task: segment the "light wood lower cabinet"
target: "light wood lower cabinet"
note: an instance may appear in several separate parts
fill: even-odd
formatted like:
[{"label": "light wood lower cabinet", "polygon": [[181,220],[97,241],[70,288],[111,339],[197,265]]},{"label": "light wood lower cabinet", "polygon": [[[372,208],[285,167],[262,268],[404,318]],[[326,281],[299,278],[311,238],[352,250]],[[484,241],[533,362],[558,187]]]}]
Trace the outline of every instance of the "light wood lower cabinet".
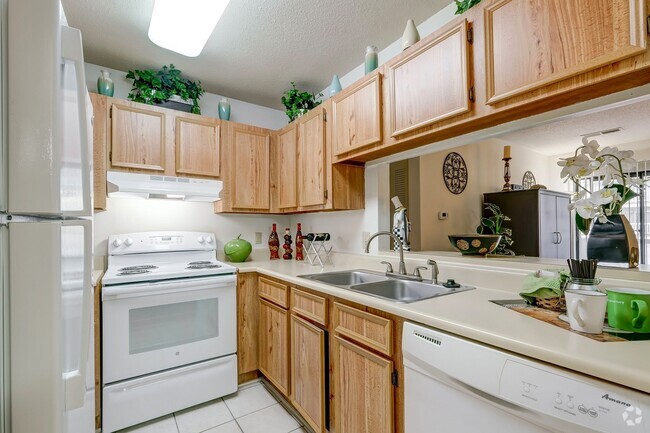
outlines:
[{"label": "light wood lower cabinet", "polygon": [[291,322],[291,400],[295,407],[305,419],[314,431],[318,433],[325,433],[327,428],[326,405],[327,401],[326,376],[328,372],[326,365],[327,353],[326,349],[327,341],[327,332],[292,313]]},{"label": "light wood lower cabinet", "polygon": [[289,314],[287,310],[260,298],[259,301],[259,369],[269,381],[271,381],[283,395],[288,396],[290,391],[289,370],[290,363],[289,356]]},{"label": "light wood lower cabinet", "polygon": [[358,346],[338,336],[334,336],[332,340],[332,346],[335,362],[334,370],[335,382],[335,419],[336,433],[394,433],[394,392],[392,382],[393,362]]}]

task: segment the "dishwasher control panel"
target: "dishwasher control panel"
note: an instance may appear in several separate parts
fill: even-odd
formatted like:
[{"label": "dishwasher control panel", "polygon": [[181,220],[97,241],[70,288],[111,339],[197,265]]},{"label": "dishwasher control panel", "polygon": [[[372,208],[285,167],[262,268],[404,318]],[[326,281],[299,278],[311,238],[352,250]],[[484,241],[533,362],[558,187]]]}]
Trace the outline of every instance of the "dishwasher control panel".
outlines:
[{"label": "dishwasher control panel", "polygon": [[604,384],[596,386],[576,378],[550,372],[509,359],[505,364],[501,375],[499,397],[523,407],[571,422],[576,422],[600,432],[615,432],[646,433],[650,432],[650,408],[635,400],[633,394],[623,388]]}]

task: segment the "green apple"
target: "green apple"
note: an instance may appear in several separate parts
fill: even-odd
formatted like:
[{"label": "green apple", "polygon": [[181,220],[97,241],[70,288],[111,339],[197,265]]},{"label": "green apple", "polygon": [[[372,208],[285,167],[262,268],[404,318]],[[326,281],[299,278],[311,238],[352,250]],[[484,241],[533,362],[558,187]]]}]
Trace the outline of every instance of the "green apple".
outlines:
[{"label": "green apple", "polygon": [[248,257],[252,251],[252,247],[251,243],[243,239],[240,239],[241,233],[237,238],[228,242],[224,246],[224,252],[229,261],[234,262],[244,262]]}]

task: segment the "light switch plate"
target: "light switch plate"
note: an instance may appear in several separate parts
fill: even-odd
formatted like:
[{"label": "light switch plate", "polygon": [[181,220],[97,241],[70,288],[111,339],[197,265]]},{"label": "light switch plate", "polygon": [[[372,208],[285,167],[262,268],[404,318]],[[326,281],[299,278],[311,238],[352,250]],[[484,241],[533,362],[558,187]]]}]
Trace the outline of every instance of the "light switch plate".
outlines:
[{"label": "light switch plate", "polygon": [[255,244],[258,245],[262,244],[262,232],[255,232]]},{"label": "light switch plate", "polygon": [[370,237],[370,232],[362,232],[362,248],[364,251],[368,241],[368,240]]}]

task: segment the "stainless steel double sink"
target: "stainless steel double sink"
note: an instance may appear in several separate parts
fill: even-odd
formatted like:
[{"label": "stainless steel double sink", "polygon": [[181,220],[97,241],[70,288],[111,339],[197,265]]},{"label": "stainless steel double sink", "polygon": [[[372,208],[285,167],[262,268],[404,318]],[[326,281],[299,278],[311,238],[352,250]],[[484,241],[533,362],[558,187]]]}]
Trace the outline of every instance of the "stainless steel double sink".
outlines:
[{"label": "stainless steel double sink", "polygon": [[406,280],[387,276],[379,272],[367,270],[352,270],[348,271],[342,271],[304,275],[298,277],[319,282],[400,303],[408,303],[469,290],[475,288],[469,286],[451,287],[425,282]]}]

